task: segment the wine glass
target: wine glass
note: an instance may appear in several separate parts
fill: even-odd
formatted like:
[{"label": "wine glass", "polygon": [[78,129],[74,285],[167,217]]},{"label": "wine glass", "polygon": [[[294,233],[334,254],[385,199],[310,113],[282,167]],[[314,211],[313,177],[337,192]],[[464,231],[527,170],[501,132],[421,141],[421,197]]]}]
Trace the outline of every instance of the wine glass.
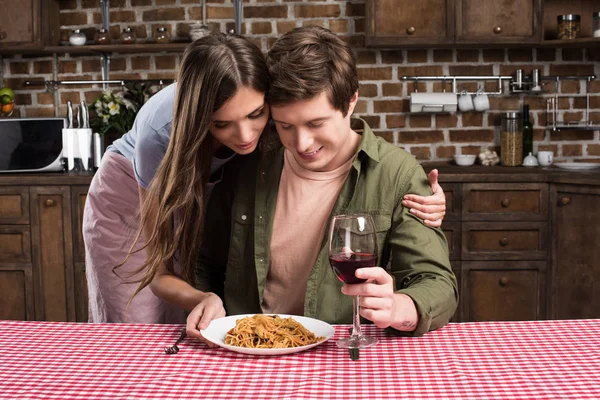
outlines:
[{"label": "wine glass", "polygon": [[[350,214],[346,215],[337,215],[332,218],[328,240],[329,244],[329,262],[334,272],[340,281],[349,284],[363,283],[367,280],[355,277],[356,270],[365,267],[374,267],[377,263],[377,245],[375,225],[371,216],[367,214]],[[351,336],[337,341],[337,345],[342,348],[362,348],[369,347],[378,343],[376,338],[365,336],[361,334],[359,307],[359,296],[353,296],[353,324]]]}]

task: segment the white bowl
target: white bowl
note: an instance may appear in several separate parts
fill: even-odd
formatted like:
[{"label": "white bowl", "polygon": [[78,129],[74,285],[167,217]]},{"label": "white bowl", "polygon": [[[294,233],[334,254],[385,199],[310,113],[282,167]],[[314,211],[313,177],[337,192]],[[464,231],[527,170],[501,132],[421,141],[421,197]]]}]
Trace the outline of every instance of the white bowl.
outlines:
[{"label": "white bowl", "polygon": [[476,155],[456,155],[455,154],[454,159],[457,165],[462,166],[470,166],[474,164],[476,159]]}]

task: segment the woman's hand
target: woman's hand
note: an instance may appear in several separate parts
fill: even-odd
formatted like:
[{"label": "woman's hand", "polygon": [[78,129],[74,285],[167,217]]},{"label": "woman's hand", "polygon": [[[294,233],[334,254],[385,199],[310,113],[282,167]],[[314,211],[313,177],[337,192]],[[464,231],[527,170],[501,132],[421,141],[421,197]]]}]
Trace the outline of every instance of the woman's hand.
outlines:
[{"label": "woman's hand", "polygon": [[226,315],[222,300],[215,293],[206,293],[206,295],[202,301],[191,311],[187,318],[187,325],[186,327],[187,335],[191,337],[197,338],[205,342],[211,347],[216,347],[216,345],[208,341],[201,335],[200,330],[207,328],[213,319],[224,317]]},{"label": "woman's hand", "polygon": [[432,190],[434,194],[430,196],[425,197],[411,194],[405,195],[402,204],[406,207],[410,208],[410,212],[423,220],[426,225],[434,227],[439,227],[441,226],[446,209],[446,199],[442,188],[438,182],[438,170],[434,169],[429,173],[428,177]]},{"label": "woman's hand", "polygon": [[379,328],[386,328],[390,326],[398,330],[405,331],[412,331],[417,327],[418,321],[418,315],[415,304],[410,297],[404,294],[398,293],[394,293],[393,281],[392,276],[380,267],[359,268],[355,274],[357,278],[367,279],[367,282],[356,284],[344,284],[342,288],[343,293],[350,296],[359,296],[360,315],[371,321]]}]

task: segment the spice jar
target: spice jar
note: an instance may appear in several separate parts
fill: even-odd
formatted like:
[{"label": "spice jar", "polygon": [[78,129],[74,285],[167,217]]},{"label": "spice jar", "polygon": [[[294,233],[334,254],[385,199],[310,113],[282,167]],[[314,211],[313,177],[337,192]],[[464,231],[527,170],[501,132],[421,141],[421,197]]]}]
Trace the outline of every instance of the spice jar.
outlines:
[{"label": "spice jar", "polygon": [[593,37],[600,38],[600,11],[599,11],[592,13],[593,25],[593,29],[592,27],[593,33]]},{"label": "spice jar", "polygon": [[521,118],[519,112],[508,112],[502,115],[501,138],[501,163],[505,166],[518,166],[522,164],[523,158],[523,136],[520,125]]},{"label": "spice jar", "polygon": [[111,43],[111,39],[109,34],[107,30],[103,28],[101,28],[96,31],[94,39],[95,43],[95,44],[102,45],[106,45]]},{"label": "spice jar", "polygon": [[164,27],[160,27],[158,28],[157,28],[154,34],[154,38],[156,42],[156,43],[160,43],[162,44],[171,42],[170,41],[170,35],[166,28]]},{"label": "spice jar", "polygon": [[130,27],[126,27],[122,32],[120,36],[120,39],[121,43],[126,44],[131,44],[135,43],[136,39],[136,34],[134,30]]},{"label": "spice jar", "polygon": [[81,45],[85,45],[86,41],[86,37],[85,34],[78,29],[74,29],[76,30],[72,30],[72,32],[69,37],[69,41],[71,45],[79,46]]},{"label": "spice jar", "polygon": [[558,29],[558,33],[557,37],[559,40],[574,39],[580,37],[581,21],[580,15],[574,14],[568,14],[564,15],[560,15],[557,17]]}]

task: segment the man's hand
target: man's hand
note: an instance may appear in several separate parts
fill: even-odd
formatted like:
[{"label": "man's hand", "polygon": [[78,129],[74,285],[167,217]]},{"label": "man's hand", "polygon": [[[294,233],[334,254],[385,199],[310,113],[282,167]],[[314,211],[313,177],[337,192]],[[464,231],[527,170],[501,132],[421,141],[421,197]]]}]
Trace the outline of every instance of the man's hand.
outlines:
[{"label": "man's hand", "polygon": [[360,315],[371,321],[379,328],[386,328],[390,326],[398,330],[410,332],[414,330],[418,323],[418,315],[415,304],[410,297],[404,294],[394,294],[393,279],[382,267],[359,268],[355,274],[357,278],[367,279],[367,282],[356,284],[344,284],[342,288],[343,293],[350,296],[360,296],[359,304],[360,308]]},{"label": "man's hand", "polygon": [[441,226],[446,209],[446,199],[442,188],[438,182],[438,170],[434,169],[429,173],[428,177],[432,190],[434,194],[430,196],[425,197],[411,194],[405,195],[402,202],[403,206],[410,208],[410,212],[414,215],[422,219],[426,225],[434,227],[439,227]]}]

